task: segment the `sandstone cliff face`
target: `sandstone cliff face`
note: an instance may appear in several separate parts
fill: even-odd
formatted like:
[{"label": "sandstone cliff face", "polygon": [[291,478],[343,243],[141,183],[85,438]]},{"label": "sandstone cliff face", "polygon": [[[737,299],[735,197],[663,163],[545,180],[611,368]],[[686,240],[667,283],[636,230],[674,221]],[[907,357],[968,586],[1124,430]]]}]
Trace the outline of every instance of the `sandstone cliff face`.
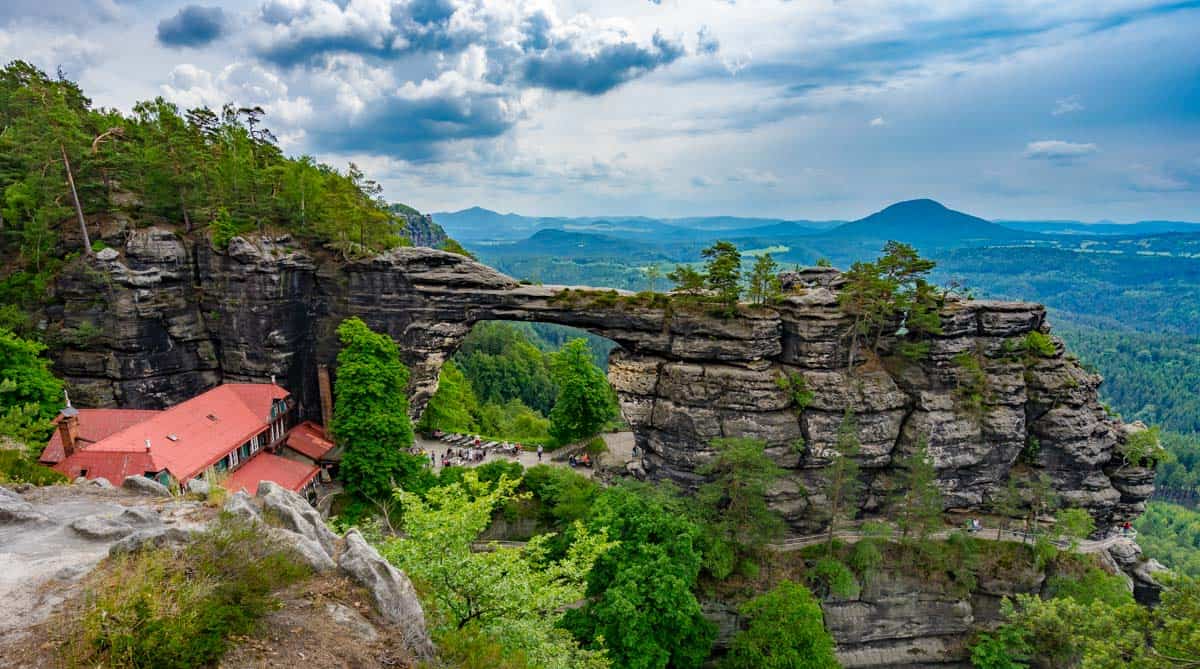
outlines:
[{"label": "sandstone cliff face", "polygon": [[[931,339],[929,355],[912,363],[890,353],[896,342],[884,340],[880,359],[848,371],[847,319],[837,307],[838,274],[825,269],[788,277],[796,291],[773,308],[749,310],[729,320],[622,295],[525,285],[462,256],[420,248],[401,248],[365,261],[343,263],[313,255],[289,238],[234,239],[224,253],[164,229],[129,230],[94,261],[73,265],[57,283],[61,305],[48,311],[49,328],[63,343],[56,352],[57,367],[70,381],[80,404],[162,408],[223,380],[264,381],[273,375],[296,395],[307,415],[318,416],[315,365],[333,363],[338,349],[334,330],[341,319],[355,314],[396,340],[412,370],[413,411],[419,411],[435,388],[437,371],[478,320],[501,319],[554,322],[586,329],[617,341],[608,373],[653,476],[694,484],[696,467],[710,455],[709,440],[743,435],[767,440],[772,456],[790,472],[770,499],[796,532],[810,532],[823,526],[824,451],[832,445],[846,409],[853,411],[862,445],[862,471],[870,492],[862,501],[864,514],[877,510],[893,483],[893,462],[926,441],[949,508],[970,509],[986,505],[1011,476],[1024,481],[1045,471],[1065,501],[1089,509],[1101,530],[1137,516],[1152,489],[1152,471],[1123,465],[1116,449],[1127,433],[1096,401],[1100,378],[1083,370],[1055,339],[1052,353],[1030,354],[1023,344],[1029,332],[1049,332],[1043,306],[1018,302],[950,301],[942,313],[943,334]],[[782,379],[802,380],[812,399],[800,407]]]}]

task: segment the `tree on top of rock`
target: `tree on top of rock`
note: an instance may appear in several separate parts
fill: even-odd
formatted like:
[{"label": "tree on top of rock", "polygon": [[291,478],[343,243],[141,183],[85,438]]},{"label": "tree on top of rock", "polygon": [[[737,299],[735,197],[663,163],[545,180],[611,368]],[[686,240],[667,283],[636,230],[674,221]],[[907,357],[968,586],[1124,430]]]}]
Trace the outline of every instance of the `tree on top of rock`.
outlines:
[{"label": "tree on top of rock", "polygon": [[757,259],[749,275],[749,298],[752,303],[761,305],[773,302],[779,299],[781,291],[780,281],[777,275],[780,269],[769,253],[763,253]]},{"label": "tree on top of rock", "polygon": [[731,308],[737,305],[741,295],[741,254],[733,243],[726,241],[718,241],[711,246],[702,250],[702,256],[707,259],[704,276],[706,286],[720,302]]},{"label": "tree on top of rock", "polygon": [[332,435],[345,450],[339,471],[348,492],[360,498],[375,500],[388,499],[395,484],[409,489],[420,485],[425,459],[404,452],[413,444],[413,429],[408,413],[407,387],[410,371],[400,362],[397,345],[390,337],[374,332],[359,318],[351,318],[342,322],[336,331],[343,346],[338,359]]},{"label": "tree on top of rock", "polygon": [[904,337],[899,350],[908,357],[920,357],[928,348],[915,340],[923,334],[936,334],[941,332],[939,311],[942,300],[926,278],[936,263],[921,257],[912,246],[890,240],[884,247],[882,256],[874,262],[855,262],[844,275],[846,283],[839,294],[839,306],[854,319],[846,334],[850,339],[848,368],[853,368],[859,347],[866,344],[877,355],[884,336],[891,332]]}]

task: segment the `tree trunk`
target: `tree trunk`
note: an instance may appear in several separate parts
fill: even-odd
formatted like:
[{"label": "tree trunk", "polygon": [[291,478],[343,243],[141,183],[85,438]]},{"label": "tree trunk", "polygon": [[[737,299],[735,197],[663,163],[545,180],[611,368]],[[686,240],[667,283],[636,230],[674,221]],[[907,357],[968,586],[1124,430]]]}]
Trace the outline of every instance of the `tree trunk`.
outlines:
[{"label": "tree trunk", "polygon": [[64,145],[60,143],[60,149],[74,205],[81,231],[84,253],[87,256],[92,256],[93,254],[84,216],[78,196],[73,175],[67,154]]},{"label": "tree trunk", "polygon": [[179,192],[180,201],[183,218],[185,225],[185,230],[188,234],[192,232],[192,225],[187,208],[185,194],[182,188]]}]

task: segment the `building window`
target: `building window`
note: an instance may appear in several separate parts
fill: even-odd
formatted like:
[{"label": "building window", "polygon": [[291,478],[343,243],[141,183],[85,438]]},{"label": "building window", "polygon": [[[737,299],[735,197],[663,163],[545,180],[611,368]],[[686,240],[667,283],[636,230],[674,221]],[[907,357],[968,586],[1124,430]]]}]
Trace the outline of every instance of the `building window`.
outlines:
[{"label": "building window", "polygon": [[247,442],[239,448],[239,453],[242,460],[249,459],[252,453],[252,449],[251,442]]},{"label": "building window", "polygon": [[229,464],[227,456],[226,458],[223,458],[215,463],[214,467],[217,472],[226,472],[229,468]]}]

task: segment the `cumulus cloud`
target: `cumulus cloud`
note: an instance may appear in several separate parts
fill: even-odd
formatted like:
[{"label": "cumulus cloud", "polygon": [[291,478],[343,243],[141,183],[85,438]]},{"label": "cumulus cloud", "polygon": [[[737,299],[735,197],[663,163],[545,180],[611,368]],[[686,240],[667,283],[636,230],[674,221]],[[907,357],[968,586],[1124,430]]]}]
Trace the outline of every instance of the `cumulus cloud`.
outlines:
[{"label": "cumulus cloud", "polygon": [[1099,147],[1093,143],[1077,143],[1060,140],[1041,140],[1028,143],[1024,154],[1026,158],[1061,163],[1070,163],[1097,152]]},{"label": "cumulus cloud", "polygon": [[225,30],[226,20],[223,10],[219,7],[207,7],[196,5],[188,5],[179,10],[176,14],[159,22],[157,28],[157,41],[167,47],[200,47],[208,44],[221,37]]},{"label": "cumulus cloud", "polygon": [[869,126],[874,127],[881,127],[886,125],[886,120],[881,116],[877,116],[869,121]]},{"label": "cumulus cloud", "polygon": [[666,39],[659,33],[655,33],[649,46],[643,46],[631,41],[617,41],[581,47],[578,42],[564,40],[528,58],[523,69],[523,81],[551,90],[572,91],[593,95],[602,94],[628,81],[676,60],[685,53],[682,44]]}]

